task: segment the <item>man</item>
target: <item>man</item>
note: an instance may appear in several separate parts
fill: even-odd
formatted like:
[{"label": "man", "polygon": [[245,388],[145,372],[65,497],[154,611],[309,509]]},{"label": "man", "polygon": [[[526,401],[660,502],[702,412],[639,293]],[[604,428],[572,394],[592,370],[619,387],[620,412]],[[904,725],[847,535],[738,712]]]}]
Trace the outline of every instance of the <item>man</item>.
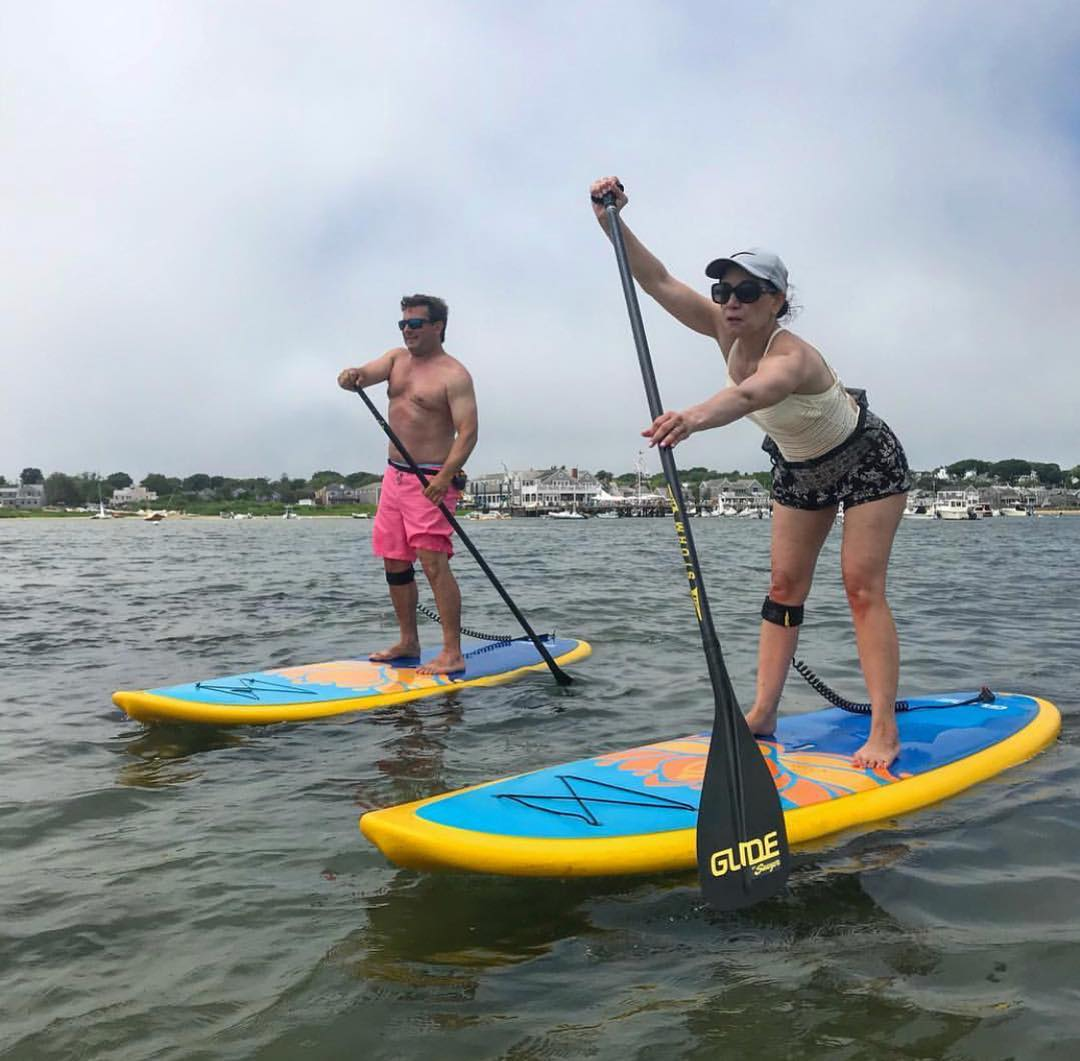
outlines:
[{"label": "man", "polygon": [[478,421],[473,382],[467,369],[443,349],[449,307],[441,298],[419,294],[401,298],[402,319],[398,323],[405,344],[358,368],[348,368],[339,373],[338,386],[353,391],[387,381],[389,398],[388,423],[430,483],[424,489],[400,452],[391,444],[372,535],[373,553],[383,559],[389,590],[401,633],[396,644],[369,657],[376,661],[403,660],[420,655],[416,613],[418,603],[413,563],[418,557],[432,589],[443,630],[443,651],[416,671],[423,674],[455,672],[465,667],[460,640],[460,591],[448,564],[453,552],[450,525],[438,507],[440,501],[453,513],[465,482],[463,468],[477,441]]}]

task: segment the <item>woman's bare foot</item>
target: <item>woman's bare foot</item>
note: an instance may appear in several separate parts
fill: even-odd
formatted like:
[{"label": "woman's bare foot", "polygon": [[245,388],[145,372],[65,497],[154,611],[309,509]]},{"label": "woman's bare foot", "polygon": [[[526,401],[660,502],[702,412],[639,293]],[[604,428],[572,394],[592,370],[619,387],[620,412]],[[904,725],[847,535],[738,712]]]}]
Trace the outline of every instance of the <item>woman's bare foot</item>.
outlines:
[{"label": "woman's bare foot", "polygon": [[872,730],[869,738],[865,744],[853,754],[852,760],[854,767],[862,769],[876,769],[883,770],[888,769],[899,754],[901,749],[898,733],[894,729],[892,733],[876,734]]},{"label": "woman's bare foot", "polygon": [[417,667],[416,673],[422,675],[445,674],[464,670],[466,665],[462,653],[445,650],[429,661]]},{"label": "woman's bare foot", "polygon": [[752,734],[756,736],[769,737],[774,735],[776,726],[778,709],[774,708],[770,710],[754,706],[745,716],[745,720]]},{"label": "woman's bare foot", "polygon": [[419,643],[409,643],[402,641],[388,649],[369,654],[369,660],[376,662],[391,662],[398,659],[407,658],[417,658],[420,654],[420,648]]}]

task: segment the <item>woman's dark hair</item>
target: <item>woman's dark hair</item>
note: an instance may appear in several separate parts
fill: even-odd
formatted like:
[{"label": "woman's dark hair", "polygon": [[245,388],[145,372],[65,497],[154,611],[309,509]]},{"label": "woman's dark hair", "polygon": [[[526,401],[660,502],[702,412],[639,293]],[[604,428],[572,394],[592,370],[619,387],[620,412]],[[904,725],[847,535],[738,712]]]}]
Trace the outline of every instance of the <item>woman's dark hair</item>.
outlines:
[{"label": "woman's dark hair", "polygon": [[[791,297],[794,291],[793,286],[789,284],[787,293],[783,303],[776,315],[778,321],[795,315],[801,307],[797,305],[792,306]],[[762,280],[762,284],[767,291],[772,294],[779,293],[779,289],[769,281]]]},{"label": "woman's dark hair", "polygon": [[446,329],[446,323],[448,319],[448,305],[444,300],[435,296],[420,294],[415,294],[410,296],[403,296],[400,303],[400,307],[402,311],[413,308],[426,307],[428,311],[429,320],[443,322],[443,327],[441,331],[440,342],[445,341]]}]

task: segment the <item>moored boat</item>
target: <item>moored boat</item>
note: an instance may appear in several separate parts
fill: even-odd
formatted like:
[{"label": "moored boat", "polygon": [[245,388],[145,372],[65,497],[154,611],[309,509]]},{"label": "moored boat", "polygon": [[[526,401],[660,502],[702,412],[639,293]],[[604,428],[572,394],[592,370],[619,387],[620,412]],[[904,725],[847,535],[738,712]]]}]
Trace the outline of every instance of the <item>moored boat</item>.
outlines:
[{"label": "moored boat", "polygon": [[964,492],[938,492],[934,504],[934,511],[938,518],[945,520],[976,520],[976,516],[969,500]]}]

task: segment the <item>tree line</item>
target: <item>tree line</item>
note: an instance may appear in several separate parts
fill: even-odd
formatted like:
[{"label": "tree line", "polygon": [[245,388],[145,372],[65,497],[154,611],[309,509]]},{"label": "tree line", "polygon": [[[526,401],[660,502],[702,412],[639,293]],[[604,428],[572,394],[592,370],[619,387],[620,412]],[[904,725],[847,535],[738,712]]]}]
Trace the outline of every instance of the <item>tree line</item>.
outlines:
[{"label": "tree line", "polygon": [[[221,502],[248,501],[294,504],[332,483],[342,483],[355,489],[379,480],[381,474],[364,471],[343,474],[330,468],[314,472],[309,478],[295,478],[283,472],[276,480],[265,477],[239,478],[198,473],[182,478],[151,472],[138,484],[157,495],[159,502],[170,505],[191,501]],[[46,505],[81,506],[111,500],[113,491],[135,485],[132,477],[122,471],[103,476],[95,472],[43,474],[40,468],[28,467],[21,471],[18,481],[24,484],[43,484]],[[973,470],[977,482],[1009,484],[1033,474],[1043,486],[1068,488],[1080,485],[1080,464],[1065,470],[1055,463],[1012,458],[995,462],[968,458],[944,466],[949,477],[959,480]],[[724,472],[697,466],[680,471],[680,480],[696,487],[706,480],[752,478],[768,487],[772,480],[768,471],[741,472],[737,470]],[[602,469],[594,475],[603,484],[634,485],[637,471],[615,474]],[[932,471],[916,474],[916,486],[930,490],[939,482]],[[663,484],[662,473],[643,477],[651,488]],[[9,485],[1,474],[0,485]]]},{"label": "tree line", "polygon": [[[171,507],[182,502],[202,501],[227,503],[237,501],[296,503],[301,499],[313,497],[316,491],[331,483],[343,483],[356,489],[382,478],[378,474],[362,471],[345,474],[327,469],[314,472],[310,478],[294,478],[283,472],[276,481],[266,477],[238,478],[198,473],[183,478],[150,472],[138,485],[157,495],[158,501]],[[19,477],[23,484],[43,484],[46,505],[81,506],[111,501],[114,491],[135,485],[133,478],[123,471],[104,476],[94,472],[74,474],[54,472],[46,476],[37,468],[25,468]],[[6,485],[4,477],[0,475],[0,485]]]},{"label": "tree line", "polygon": [[[1025,476],[1035,475],[1040,485],[1050,487],[1073,488],[1080,486],[1080,464],[1065,470],[1055,463],[1031,461],[1017,458],[1011,458],[995,462],[972,459],[965,459],[943,466],[950,479],[961,480],[970,472],[974,471],[974,482],[989,485],[1012,485]],[[684,484],[697,485],[704,481],[718,479],[754,479],[766,486],[771,486],[771,473],[767,471],[741,472],[737,470],[726,472],[698,467],[680,470],[680,479]],[[602,470],[596,473],[596,478],[603,483],[613,482],[623,486],[636,482],[636,471],[618,475]],[[917,488],[931,490],[940,482],[934,470],[914,472]],[[644,477],[651,487],[663,484],[663,474]]]}]

